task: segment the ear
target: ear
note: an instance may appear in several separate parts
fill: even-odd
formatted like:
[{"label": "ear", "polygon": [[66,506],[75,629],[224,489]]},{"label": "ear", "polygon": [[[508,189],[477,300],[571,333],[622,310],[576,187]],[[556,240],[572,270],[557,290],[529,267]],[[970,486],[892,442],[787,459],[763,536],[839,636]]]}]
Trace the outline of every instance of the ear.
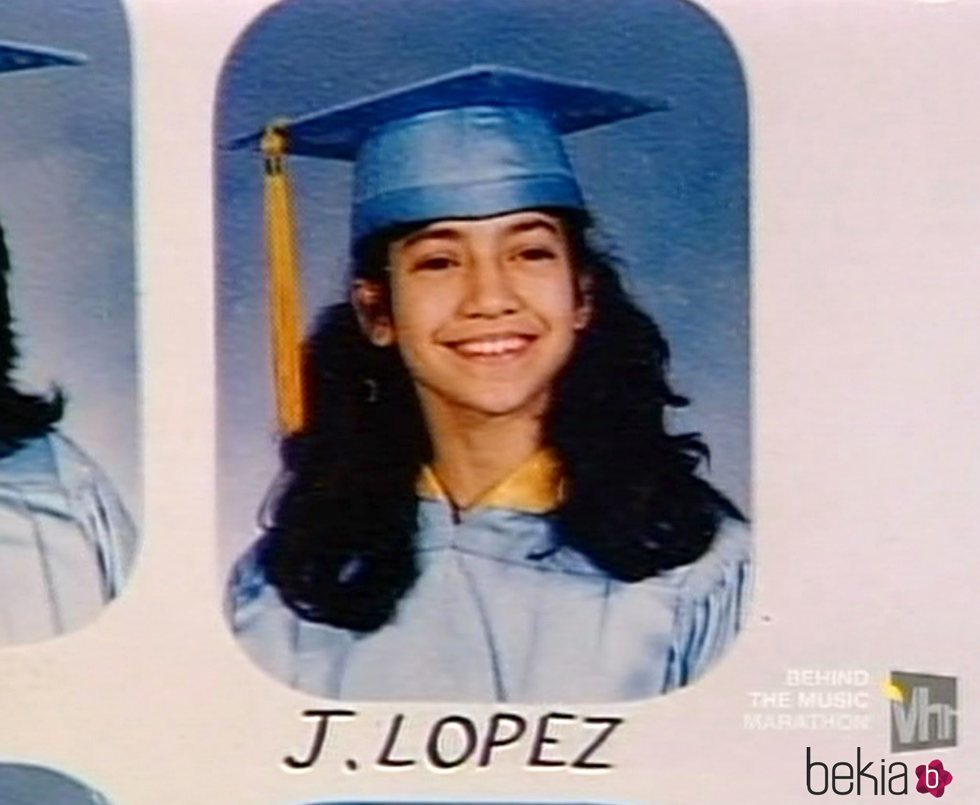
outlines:
[{"label": "ear", "polygon": [[591,272],[579,272],[576,278],[576,291],[577,305],[574,317],[574,326],[576,330],[585,330],[591,322],[594,310],[593,301],[594,297],[593,292],[594,284]]},{"label": "ear", "polygon": [[387,296],[384,289],[378,281],[358,279],[353,282],[350,298],[358,319],[359,324],[366,337],[376,346],[382,347],[391,346],[396,339]]}]

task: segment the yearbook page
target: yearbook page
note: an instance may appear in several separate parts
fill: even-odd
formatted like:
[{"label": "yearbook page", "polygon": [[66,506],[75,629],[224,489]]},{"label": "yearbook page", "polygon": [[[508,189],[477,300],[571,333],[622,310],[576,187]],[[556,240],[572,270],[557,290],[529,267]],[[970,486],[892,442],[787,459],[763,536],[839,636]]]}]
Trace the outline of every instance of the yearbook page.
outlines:
[{"label": "yearbook page", "polygon": [[61,0],[5,0],[0,9],[0,625],[0,805],[228,803],[235,805],[706,805],[932,797],[959,804],[980,801],[969,703],[980,674],[973,592],[980,569],[975,488],[980,480],[980,211],[979,6],[969,0],[473,0]]}]

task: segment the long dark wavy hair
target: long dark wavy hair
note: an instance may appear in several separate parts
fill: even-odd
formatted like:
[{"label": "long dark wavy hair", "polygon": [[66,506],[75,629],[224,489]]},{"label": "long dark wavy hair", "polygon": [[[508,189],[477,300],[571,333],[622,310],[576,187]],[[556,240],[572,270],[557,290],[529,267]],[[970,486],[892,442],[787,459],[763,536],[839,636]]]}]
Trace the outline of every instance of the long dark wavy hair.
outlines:
[{"label": "long dark wavy hair", "polygon": [[[304,370],[309,420],[303,431],[282,441],[283,473],[271,504],[258,559],[266,577],[300,618],[366,633],[386,625],[418,576],[414,542],[417,525],[416,479],[433,452],[414,385],[396,347],[376,347],[363,333],[351,303],[325,308],[305,346]],[[564,220],[575,269],[586,277],[593,310],[589,326],[580,333],[569,362],[557,379],[544,427],[544,443],[556,453],[564,470],[563,502],[552,515],[561,546],[578,551],[613,578],[633,583],[697,559],[708,549],[725,518],[744,519],[736,507],[696,473],[709,451],[697,433],[668,434],[664,414],[689,402],[672,390],[667,378],[669,348],[657,325],[624,291],[614,261],[590,245],[588,218],[565,211],[550,211]],[[388,245],[404,231],[370,239],[355,254],[354,276],[387,285]]]},{"label": "long dark wavy hair", "polygon": [[13,328],[13,318],[7,290],[7,279],[11,268],[9,255],[2,227],[0,227],[0,456],[17,448],[26,440],[42,435],[52,430],[63,414],[63,397],[57,391],[50,398],[24,393],[15,388],[12,378],[18,356]]}]

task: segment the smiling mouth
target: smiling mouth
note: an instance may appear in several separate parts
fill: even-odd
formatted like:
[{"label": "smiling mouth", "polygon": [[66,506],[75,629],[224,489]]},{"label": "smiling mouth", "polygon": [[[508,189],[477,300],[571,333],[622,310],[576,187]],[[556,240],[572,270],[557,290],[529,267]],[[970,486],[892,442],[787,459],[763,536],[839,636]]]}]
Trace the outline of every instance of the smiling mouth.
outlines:
[{"label": "smiling mouth", "polygon": [[461,357],[472,360],[503,360],[519,356],[526,352],[535,339],[533,336],[517,334],[501,334],[503,335],[481,337],[446,343],[446,345]]}]

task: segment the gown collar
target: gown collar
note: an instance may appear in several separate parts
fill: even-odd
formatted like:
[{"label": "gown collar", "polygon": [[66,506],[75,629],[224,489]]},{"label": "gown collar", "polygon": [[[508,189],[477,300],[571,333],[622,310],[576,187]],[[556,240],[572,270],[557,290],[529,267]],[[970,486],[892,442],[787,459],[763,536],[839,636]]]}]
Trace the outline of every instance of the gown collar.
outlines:
[{"label": "gown collar", "polygon": [[[506,509],[531,514],[544,514],[555,510],[562,501],[563,483],[560,461],[552,450],[539,449],[519,465],[508,475],[481,496],[465,510],[488,508]],[[418,496],[423,499],[450,503],[450,498],[430,465],[424,465],[415,488]]]},{"label": "gown collar", "polygon": [[553,513],[563,500],[563,477],[559,460],[552,450],[540,449],[463,512],[456,511],[431,467],[425,466],[418,480],[417,493],[420,499],[420,527],[416,537],[416,546],[422,555],[448,549],[542,572],[553,572],[607,579],[607,575],[577,551],[563,548]]}]

